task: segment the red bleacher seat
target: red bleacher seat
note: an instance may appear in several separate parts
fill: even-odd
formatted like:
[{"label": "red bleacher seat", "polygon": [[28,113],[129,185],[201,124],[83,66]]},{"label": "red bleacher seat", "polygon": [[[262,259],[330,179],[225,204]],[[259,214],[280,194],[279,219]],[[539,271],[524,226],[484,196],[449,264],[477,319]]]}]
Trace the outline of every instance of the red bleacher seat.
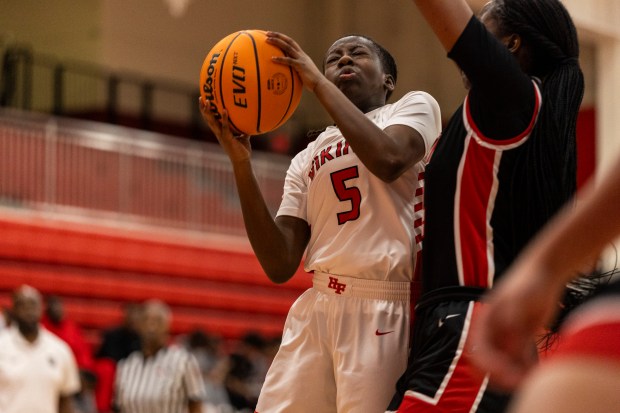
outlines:
[{"label": "red bleacher seat", "polygon": [[138,302],[153,298],[161,299],[170,305],[173,311],[173,333],[178,334],[201,328],[229,339],[236,339],[251,330],[271,336],[280,334],[288,309],[294,301],[310,284],[310,277],[301,270],[288,282],[282,285],[273,284],[264,274],[249,247],[226,247],[226,243],[207,242],[203,245],[196,239],[185,238],[179,233],[114,229],[82,224],[38,219],[0,218],[0,230],[4,234],[0,239],[0,304],[9,305],[9,293],[20,284],[30,284],[45,294],[54,294],[64,299],[67,315],[80,324],[92,339],[96,331],[118,324],[122,319],[122,303]]}]

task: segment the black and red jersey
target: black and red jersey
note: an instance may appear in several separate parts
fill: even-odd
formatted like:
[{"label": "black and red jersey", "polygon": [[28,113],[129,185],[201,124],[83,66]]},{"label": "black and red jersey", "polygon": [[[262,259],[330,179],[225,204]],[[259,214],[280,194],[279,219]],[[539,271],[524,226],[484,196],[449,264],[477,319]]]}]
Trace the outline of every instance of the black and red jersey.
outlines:
[{"label": "black and red jersey", "polygon": [[523,160],[523,154],[532,143],[530,134],[535,125],[542,102],[538,82],[522,71],[517,61],[497,39],[492,36],[476,18],[472,19],[449,55],[465,73],[472,86],[463,104],[450,120],[436,146],[426,170],[425,208],[426,214],[423,247],[423,291],[428,292],[443,287],[463,286],[489,288],[514,259],[532,234],[521,235],[531,216],[523,212],[523,203],[528,201],[528,181],[524,185],[523,177],[537,178],[537,174],[524,174],[523,169],[531,166]]},{"label": "black and red jersey", "polygon": [[546,103],[542,100],[539,82],[526,74],[507,48],[488,32],[477,18],[473,16],[449,55],[465,73],[472,86],[463,104],[453,115],[436,144],[425,173],[425,224],[422,254],[422,297],[417,301],[412,345],[407,370],[398,381],[397,391],[387,411],[403,413],[461,411],[483,413],[504,411],[511,395],[494,392],[465,355],[471,326],[481,305],[475,301],[498,279],[540,227],[560,206],[560,196],[548,196],[566,183],[559,179],[571,160],[549,156],[549,150],[568,152],[567,148],[555,146],[557,138],[553,133],[538,133],[538,118]]}]

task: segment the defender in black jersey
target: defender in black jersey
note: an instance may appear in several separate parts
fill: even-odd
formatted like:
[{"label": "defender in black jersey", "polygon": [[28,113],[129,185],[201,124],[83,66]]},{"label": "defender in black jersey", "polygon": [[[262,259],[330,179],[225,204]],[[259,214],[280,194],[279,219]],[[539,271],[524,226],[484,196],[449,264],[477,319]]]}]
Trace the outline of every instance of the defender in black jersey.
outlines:
[{"label": "defender in black jersey", "polygon": [[449,122],[437,144],[426,171],[426,215],[423,245],[422,296],[416,306],[415,323],[408,368],[397,384],[397,392],[388,410],[402,412],[502,412],[509,400],[509,395],[497,393],[487,388],[488,378],[473,366],[467,353],[470,325],[480,307],[479,298],[502,274],[533,235],[575,192],[575,123],[583,92],[583,76],[579,67],[576,30],[568,13],[558,0],[494,0],[485,6],[478,21],[464,0],[415,0],[416,4],[468,81],[470,89],[464,102]]},{"label": "defender in black jersey", "polygon": [[541,330],[554,323],[560,301],[567,283],[575,278],[582,268],[589,266],[620,234],[620,169],[616,165],[603,176],[580,191],[579,203],[572,207],[567,207],[545,227],[528,246],[506,273],[499,284],[485,297],[483,310],[473,330],[472,338],[476,350],[472,355],[477,364],[490,373],[492,382],[506,388],[520,387],[511,408],[511,412],[518,413],[541,411],[546,413],[603,412],[616,412],[620,403],[620,394],[617,390],[620,378],[620,279],[617,273],[610,283],[599,283],[595,294],[573,309],[561,323],[559,343],[540,365],[524,349]]}]

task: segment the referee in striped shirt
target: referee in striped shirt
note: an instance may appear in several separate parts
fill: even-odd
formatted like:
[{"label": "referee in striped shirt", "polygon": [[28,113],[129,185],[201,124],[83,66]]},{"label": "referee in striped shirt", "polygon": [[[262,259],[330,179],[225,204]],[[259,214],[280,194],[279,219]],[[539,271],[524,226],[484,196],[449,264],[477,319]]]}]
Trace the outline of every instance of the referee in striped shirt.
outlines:
[{"label": "referee in striped shirt", "polygon": [[149,300],[143,306],[139,328],[142,344],[141,350],[131,353],[129,357],[119,362],[116,374],[113,407],[115,412],[126,413],[202,413],[202,407],[205,391],[204,385],[196,359],[182,347],[168,346],[171,312],[166,304],[157,300]]}]

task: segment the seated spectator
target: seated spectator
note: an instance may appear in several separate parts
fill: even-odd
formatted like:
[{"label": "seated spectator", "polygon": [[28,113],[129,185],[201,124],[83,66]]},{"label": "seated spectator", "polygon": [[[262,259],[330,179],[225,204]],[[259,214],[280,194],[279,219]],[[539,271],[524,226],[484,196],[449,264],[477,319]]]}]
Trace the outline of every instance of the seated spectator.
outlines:
[{"label": "seated spectator", "polygon": [[230,369],[226,381],[226,386],[231,403],[237,410],[243,410],[254,411],[270,362],[265,352],[266,344],[266,340],[259,334],[251,332],[244,336],[234,352],[230,356]]},{"label": "seated spectator", "polygon": [[225,381],[227,375],[230,367],[229,359],[222,347],[221,339],[207,334],[203,330],[197,329],[188,334],[183,341],[184,346],[195,356],[202,374],[205,385],[205,400],[208,407],[219,408],[221,409],[231,404],[226,390]]},{"label": "seated spectator", "polygon": [[140,316],[140,305],[136,303],[125,304],[122,324],[104,332],[100,346],[95,355],[95,360],[97,377],[97,381],[95,389],[96,403],[99,412],[106,413],[110,411],[110,402],[112,398],[113,386],[116,364],[133,352],[140,349],[140,338],[138,332],[138,327]]},{"label": "seated spectator", "polygon": [[94,374],[82,373],[80,378],[81,380],[81,391],[73,397],[73,405],[74,413],[100,413],[96,405],[95,392],[97,381],[97,376]]},{"label": "seated spectator", "polygon": [[124,316],[122,324],[104,332],[101,344],[96,354],[96,358],[108,358],[117,362],[125,358],[133,352],[140,349],[140,337],[138,333],[138,326],[140,315],[140,305],[136,303],[128,303],[124,308]]}]

